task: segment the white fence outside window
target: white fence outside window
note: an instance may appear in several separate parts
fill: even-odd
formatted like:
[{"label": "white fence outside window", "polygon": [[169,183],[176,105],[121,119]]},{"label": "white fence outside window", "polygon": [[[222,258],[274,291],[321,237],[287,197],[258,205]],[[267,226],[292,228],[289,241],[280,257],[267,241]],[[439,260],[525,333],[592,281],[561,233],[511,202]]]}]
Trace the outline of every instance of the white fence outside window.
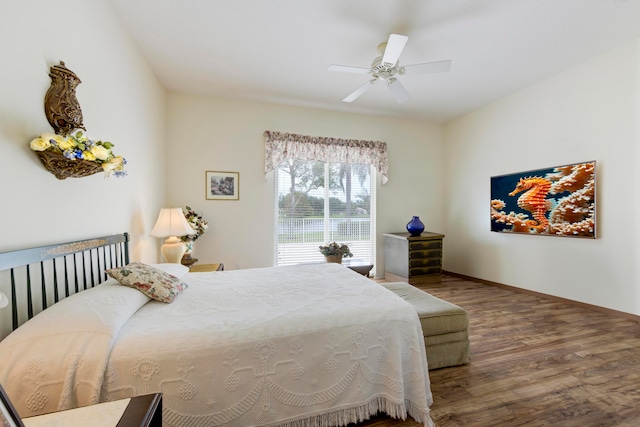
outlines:
[{"label": "white fence outside window", "polygon": [[[318,251],[318,246],[334,241],[347,244],[356,259],[372,263],[372,243],[370,233],[370,217],[332,218],[327,221],[321,218],[284,218],[280,217],[278,221],[278,265],[290,265],[313,260],[324,261],[324,256]],[[325,223],[328,230],[327,238],[325,240]]]}]

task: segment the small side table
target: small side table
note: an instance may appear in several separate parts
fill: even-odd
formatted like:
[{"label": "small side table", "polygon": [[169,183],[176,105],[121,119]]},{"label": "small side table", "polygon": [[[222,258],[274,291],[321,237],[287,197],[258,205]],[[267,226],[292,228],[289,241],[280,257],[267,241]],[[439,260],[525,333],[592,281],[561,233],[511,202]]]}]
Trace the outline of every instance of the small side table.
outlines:
[{"label": "small side table", "polygon": [[117,427],[133,426],[150,427],[162,427],[162,393],[152,394],[134,397],[129,404],[118,424]]},{"label": "small side table", "polygon": [[356,259],[344,259],[343,257],[342,264],[352,270],[368,278],[373,267],[373,264],[368,263],[362,260]]},{"label": "small side table", "polygon": [[224,269],[224,264],[222,263],[218,263],[216,264],[206,264],[194,265],[190,267],[189,271],[192,272],[202,272],[223,271]]}]

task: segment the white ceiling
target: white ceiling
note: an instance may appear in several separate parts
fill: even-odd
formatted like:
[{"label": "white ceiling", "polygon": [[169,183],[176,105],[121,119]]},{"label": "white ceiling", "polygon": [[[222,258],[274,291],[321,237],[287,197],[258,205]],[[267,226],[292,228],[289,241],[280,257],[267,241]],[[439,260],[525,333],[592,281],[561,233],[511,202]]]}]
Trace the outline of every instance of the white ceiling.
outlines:
[{"label": "white ceiling", "polygon": [[[347,111],[447,121],[549,77],[634,38],[640,37],[640,0],[110,0],[128,30],[167,89],[174,91]],[[375,48],[392,33],[407,35],[409,39],[400,58],[401,65],[451,59],[452,67],[449,73],[403,76],[399,78],[412,97],[408,102],[398,105],[384,84],[377,84],[351,104],[343,103],[342,99],[368,80],[368,76],[325,71],[332,64],[368,67],[377,55]]]}]

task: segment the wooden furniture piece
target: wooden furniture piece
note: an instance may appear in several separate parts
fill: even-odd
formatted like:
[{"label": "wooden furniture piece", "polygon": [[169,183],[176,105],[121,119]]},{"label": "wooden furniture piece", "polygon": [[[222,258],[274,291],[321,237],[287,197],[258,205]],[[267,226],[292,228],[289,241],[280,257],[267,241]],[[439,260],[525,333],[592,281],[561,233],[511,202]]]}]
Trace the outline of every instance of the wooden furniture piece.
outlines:
[{"label": "wooden furniture piece", "polygon": [[[131,398],[120,418],[113,427],[162,427],[162,393],[155,393]],[[76,425],[89,425],[94,424],[105,425],[105,420],[86,419],[89,418],[86,409],[90,407],[82,407],[74,409],[32,417],[23,419],[23,422],[26,427],[44,425],[66,425],[66,423]],[[110,403],[102,403],[94,406],[107,405]]]},{"label": "wooden furniture piece", "polygon": [[215,264],[206,264],[194,265],[190,267],[189,271],[192,272],[202,272],[223,271],[224,269],[224,264],[222,263],[217,263]]},{"label": "wooden furniture piece", "polygon": [[145,427],[162,427],[162,393],[155,393],[132,398],[117,426],[118,427],[132,427],[136,426]]},{"label": "wooden furniture piece", "polygon": [[1,384],[0,385],[0,426],[19,427],[25,427],[17,411],[13,405]]},{"label": "wooden furniture piece", "polygon": [[439,282],[442,269],[442,248],[444,235],[430,232],[424,232],[419,236],[412,236],[408,233],[384,233],[385,279],[391,281],[402,281],[414,284],[422,284]]}]

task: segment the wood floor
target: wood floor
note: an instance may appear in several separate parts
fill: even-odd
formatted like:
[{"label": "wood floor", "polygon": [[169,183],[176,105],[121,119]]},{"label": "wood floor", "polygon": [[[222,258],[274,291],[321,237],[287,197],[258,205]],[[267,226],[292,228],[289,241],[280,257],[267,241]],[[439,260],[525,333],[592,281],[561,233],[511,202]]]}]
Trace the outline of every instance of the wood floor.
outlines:
[{"label": "wood floor", "polygon": [[[459,426],[469,427],[504,426],[560,426],[565,427],[640,426],[640,324],[635,319],[594,310],[569,303],[444,275],[441,283],[420,287],[433,295],[451,302],[467,310],[470,320],[471,362],[467,365],[430,371],[431,388],[434,398],[430,414],[438,427]],[[420,425],[412,420],[401,421],[382,416],[357,425],[360,427],[416,427]]]}]

